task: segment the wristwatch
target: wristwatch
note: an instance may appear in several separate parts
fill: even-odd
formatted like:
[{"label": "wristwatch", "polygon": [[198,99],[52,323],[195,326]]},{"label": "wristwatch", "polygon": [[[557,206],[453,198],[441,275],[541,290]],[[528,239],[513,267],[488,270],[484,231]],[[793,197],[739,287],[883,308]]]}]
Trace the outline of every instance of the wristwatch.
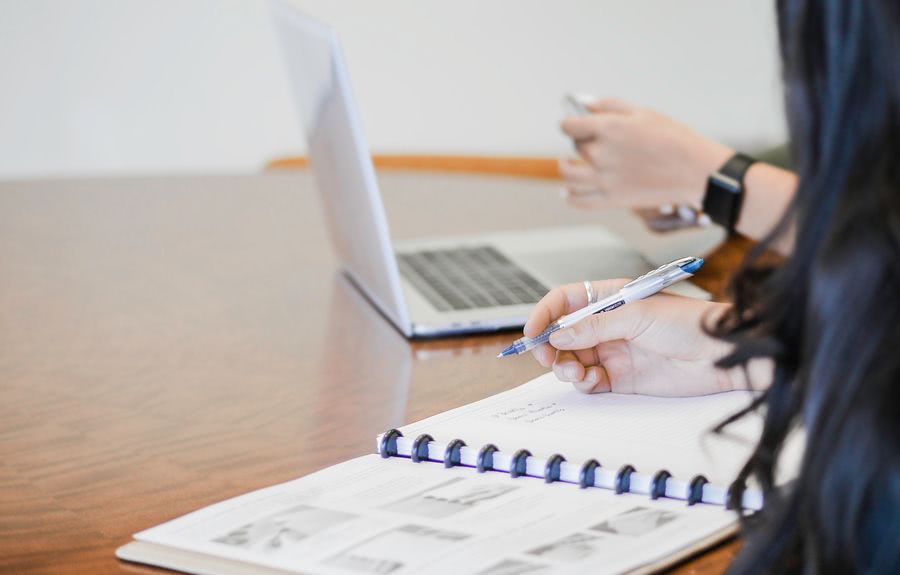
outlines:
[{"label": "wristwatch", "polygon": [[741,153],[736,153],[717,171],[709,177],[702,206],[703,212],[709,216],[712,221],[726,228],[730,233],[734,231],[742,207],[744,191],[744,177],[747,171],[756,159]]}]

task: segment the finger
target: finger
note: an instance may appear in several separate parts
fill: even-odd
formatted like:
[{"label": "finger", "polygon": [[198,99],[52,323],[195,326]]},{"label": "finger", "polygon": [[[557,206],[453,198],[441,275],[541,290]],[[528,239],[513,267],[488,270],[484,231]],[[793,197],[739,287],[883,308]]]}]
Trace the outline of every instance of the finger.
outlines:
[{"label": "finger", "polygon": [[[552,321],[587,305],[587,293],[583,283],[572,283],[554,288],[543,297],[533,308],[523,329],[524,335],[528,337],[534,337],[540,334]],[[593,281],[592,285],[596,298],[601,298],[613,294],[630,280],[624,279]]]},{"label": "finger", "polygon": [[606,155],[608,155],[608,149],[605,149],[601,143],[594,139],[590,140],[575,141],[575,149],[581,161],[589,166],[596,172],[603,169],[606,163]]},{"label": "finger", "polygon": [[554,288],[543,297],[533,308],[523,329],[524,335],[528,337],[534,337],[538,335],[553,321],[559,317],[585,306],[587,302],[586,290],[582,284],[568,284]]},{"label": "finger", "polygon": [[606,113],[616,113],[621,114],[633,112],[637,107],[623,100],[612,98],[605,98],[585,104],[591,112],[599,114]]},{"label": "finger", "polygon": [[596,193],[592,194],[583,194],[579,195],[573,194],[566,195],[566,202],[569,207],[576,209],[586,211],[604,209],[616,206],[616,204],[610,201],[609,196],[601,193]]},{"label": "finger", "polygon": [[553,364],[553,372],[560,381],[575,382],[583,380],[585,373],[585,368],[577,359],[576,355],[570,351],[565,351],[556,353],[556,358]]},{"label": "finger", "polygon": [[581,161],[573,160],[564,158],[559,160],[559,175],[569,184],[583,184],[592,182],[596,173],[593,167],[586,163]]},{"label": "finger", "polygon": [[569,206],[577,209],[586,210],[605,208],[613,208],[632,207],[641,205],[641,198],[637,198],[627,195],[599,190],[595,190],[589,193],[579,193],[567,190],[563,197]]},{"label": "finger", "polygon": [[578,196],[584,196],[605,195],[605,191],[601,190],[597,183],[593,182],[566,182],[565,188],[566,192],[565,198],[573,195]]},{"label": "finger", "polygon": [[565,200],[569,207],[581,210],[595,210],[613,207],[630,206],[628,200],[611,195],[597,189],[579,188],[562,188],[560,191],[560,197]]},{"label": "finger", "polygon": [[615,310],[591,316],[577,323],[571,327],[554,333],[550,338],[550,344],[557,349],[562,350],[584,349],[617,339],[630,340],[640,335],[648,326],[652,319],[646,316],[644,302],[637,301]]},{"label": "finger", "polygon": [[619,291],[621,288],[632,280],[625,278],[616,278],[614,279],[595,280],[591,282],[595,293],[595,301],[596,301],[609,296]]},{"label": "finger", "polygon": [[588,367],[599,365],[600,361],[595,348],[586,348],[588,349],[573,350],[576,360],[587,369]]},{"label": "finger", "polygon": [[585,376],[583,380],[579,382],[572,382],[575,389],[583,393],[599,393],[611,391],[611,383],[607,370],[602,366],[593,366],[586,369]]},{"label": "finger", "polygon": [[562,132],[577,142],[585,142],[593,140],[602,135],[604,121],[601,117],[590,115],[592,116],[571,116],[564,119],[560,125]]},{"label": "finger", "polygon": [[531,350],[533,356],[541,366],[546,368],[552,365],[556,356],[556,350],[547,344],[542,344]]}]

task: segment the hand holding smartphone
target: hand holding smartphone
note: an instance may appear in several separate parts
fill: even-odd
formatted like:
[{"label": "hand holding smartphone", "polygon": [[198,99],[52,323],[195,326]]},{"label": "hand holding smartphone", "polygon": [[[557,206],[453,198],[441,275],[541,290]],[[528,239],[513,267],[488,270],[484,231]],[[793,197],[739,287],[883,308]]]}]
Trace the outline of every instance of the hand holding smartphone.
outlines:
[{"label": "hand holding smartphone", "polygon": [[568,93],[564,95],[563,104],[565,110],[566,116],[586,116],[592,113],[589,108],[588,105],[596,100],[594,96],[582,93]]}]

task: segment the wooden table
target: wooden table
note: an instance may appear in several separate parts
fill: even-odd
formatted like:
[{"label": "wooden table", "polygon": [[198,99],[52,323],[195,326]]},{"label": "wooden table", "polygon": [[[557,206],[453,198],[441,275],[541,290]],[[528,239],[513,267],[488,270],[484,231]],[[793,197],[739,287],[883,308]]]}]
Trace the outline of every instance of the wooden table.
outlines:
[{"label": "wooden table", "polygon": [[[301,475],[372,450],[376,433],[510,388],[543,372],[531,359],[493,360],[510,334],[409,343],[355,293],[338,272],[311,179],[301,172],[239,177],[181,177],[0,183],[0,573],[75,573],[152,572],[156,570],[118,562],[112,554],[132,533],[220,500]],[[393,234],[399,238],[503,228],[591,222],[597,215],[567,210],[548,181],[403,172],[381,175]],[[731,240],[697,279],[720,296],[724,280],[747,244]],[[679,568],[678,573],[718,573],[724,569],[736,546],[730,542]]]}]

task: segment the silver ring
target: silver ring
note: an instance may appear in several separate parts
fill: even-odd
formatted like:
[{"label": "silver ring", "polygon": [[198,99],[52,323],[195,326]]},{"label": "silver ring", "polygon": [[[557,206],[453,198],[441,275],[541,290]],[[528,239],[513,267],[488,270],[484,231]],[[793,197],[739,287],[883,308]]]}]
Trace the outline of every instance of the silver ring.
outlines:
[{"label": "silver ring", "polygon": [[586,291],[587,297],[587,304],[589,305],[595,303],[595,293],[593,287],[592,282],[586,279],[583,283]]}]

